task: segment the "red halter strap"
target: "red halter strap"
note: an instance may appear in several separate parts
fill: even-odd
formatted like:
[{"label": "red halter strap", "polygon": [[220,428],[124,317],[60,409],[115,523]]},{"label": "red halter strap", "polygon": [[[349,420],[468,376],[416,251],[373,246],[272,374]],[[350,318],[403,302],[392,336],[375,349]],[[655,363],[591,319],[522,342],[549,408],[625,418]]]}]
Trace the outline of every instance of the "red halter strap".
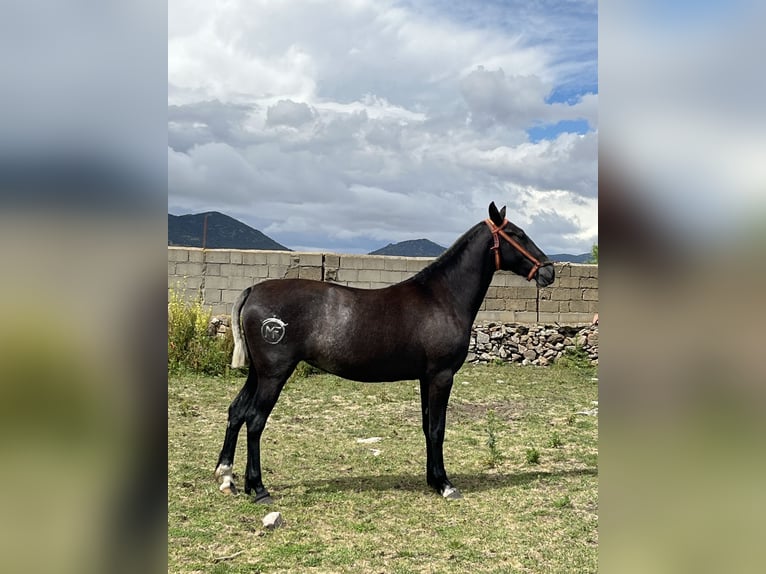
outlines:
[{"label": "red halter strap", "polygon": [[496,226],[489,218],[484,221],[489,227],[493,237],[493,245],[489,248],[494,252],[495,258],[496,270],[500,270],[500,260],[499,237],[503,238],[530,261],[534,265],[526,278],[529,282],[533,278],[542,266],[552,265],[552,262],[549,261],[542,263],[532,255],[514,239],[507,234],[502,228],[509,222],[505,218],[500,226]]}]

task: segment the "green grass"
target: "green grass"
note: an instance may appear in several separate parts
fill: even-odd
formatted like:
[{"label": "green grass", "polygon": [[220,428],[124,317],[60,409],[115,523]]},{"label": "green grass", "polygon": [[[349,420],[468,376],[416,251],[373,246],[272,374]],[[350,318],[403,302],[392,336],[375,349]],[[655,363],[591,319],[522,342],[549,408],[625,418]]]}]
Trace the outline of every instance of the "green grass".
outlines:
[{"label": "green grass", "polygon": [[[226,423],[227,407],[245,380],[238,376],[215,378],[182,374],[169,377],[168,571],[173,573],[332,572],[431,572],[595,572],[597,568],[597,416],[574,415],[598,398],[594,371],[575,366],[533,367],[488,365],[466,367],[457,374],[448,412],[445,452],[447,471],[465,499],[447,502],[427,487],[425,480],[425,446],[421,428],[418,386],[414,381],[389,384],[359,384],[324,374],[293,378],[285,388],[266,429],[262,440],[264,480],[276,502],[271,508],[253,504],[245,494],[230,498],[219,493],[213,474]],[[260,520],[271,510],[281,511],[286,525],[274,531],[265,531]],[[246,455],[243,428],[234,464],[240,488]],[[538,463],[530,467],[525,456],[531,448],[539,453]],[[355,438],[382,437],[380,442],[359,445]]]}]

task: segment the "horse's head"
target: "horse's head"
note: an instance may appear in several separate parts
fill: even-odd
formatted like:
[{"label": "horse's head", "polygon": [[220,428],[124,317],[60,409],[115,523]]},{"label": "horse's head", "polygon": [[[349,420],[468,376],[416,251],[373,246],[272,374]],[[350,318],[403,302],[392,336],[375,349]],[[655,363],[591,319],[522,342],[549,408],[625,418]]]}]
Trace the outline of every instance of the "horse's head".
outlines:
[{"label": "horse's head", "polygon": [[543,287],[550,285],[556,279],[553,264],[548,258],[526,234],[522,229],[510,222],[505,217],[506,210],[505,206],[499,211],[493,201],[489,206],[489,218],[485,221],[492,235],[492,243],[491,248],[496,268],[511,271],[530,280],[534,278],[538,286]]}]

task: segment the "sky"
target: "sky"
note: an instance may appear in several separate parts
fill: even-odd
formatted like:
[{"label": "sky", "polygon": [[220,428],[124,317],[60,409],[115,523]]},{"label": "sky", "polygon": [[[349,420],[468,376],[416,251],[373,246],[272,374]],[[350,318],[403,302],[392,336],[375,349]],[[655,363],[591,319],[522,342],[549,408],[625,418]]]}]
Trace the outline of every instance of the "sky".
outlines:
[{"label": "sky", "polygon": [[598,241],[597,192],[598,90],[597,63],[597,2],[557,0],[527,1],[398,1],[378,0],[224,1],[170,0],[168,22],[168,211],[176,215],[216,210],[245,222],[292,249],[363,253],[400,241],[425,237],[446,247],[487,214],[489,202],[507,206],[509,219],[518,225],[547,253],[585,253]]}]

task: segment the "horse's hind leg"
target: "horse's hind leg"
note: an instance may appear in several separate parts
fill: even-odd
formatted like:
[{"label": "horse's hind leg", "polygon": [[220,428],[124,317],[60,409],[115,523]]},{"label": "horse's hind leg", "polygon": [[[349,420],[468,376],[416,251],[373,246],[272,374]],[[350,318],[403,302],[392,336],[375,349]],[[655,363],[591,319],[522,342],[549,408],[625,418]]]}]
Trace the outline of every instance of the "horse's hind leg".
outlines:
[{"label": "horse's hind leg", "polygon": [[255,395],[255,400],[251,403],[251,407],[246,416],[248,451],[248,459],[245,477],[245,491],[248,495],[254,490],[254,501],[268,505],[273,502],[269,493],[263,485],[260,458],[260,441],[267,420],[277,401],[279,395],[294,367],[287,372],[277,376],[261,377]]},{"label": "horse's hind leg", "polygon": [[245,384],[230,405],[228,411],[228,421],[223,445],[215,471],[215,475],[220,484],[218,489],[225,494],[235,494],[237,490],[233,478],[233,465],[239,431],[244,423],[247,412],[254,398],[258,382],[258,377],[255,368],[251,366],[247,379]]}]

